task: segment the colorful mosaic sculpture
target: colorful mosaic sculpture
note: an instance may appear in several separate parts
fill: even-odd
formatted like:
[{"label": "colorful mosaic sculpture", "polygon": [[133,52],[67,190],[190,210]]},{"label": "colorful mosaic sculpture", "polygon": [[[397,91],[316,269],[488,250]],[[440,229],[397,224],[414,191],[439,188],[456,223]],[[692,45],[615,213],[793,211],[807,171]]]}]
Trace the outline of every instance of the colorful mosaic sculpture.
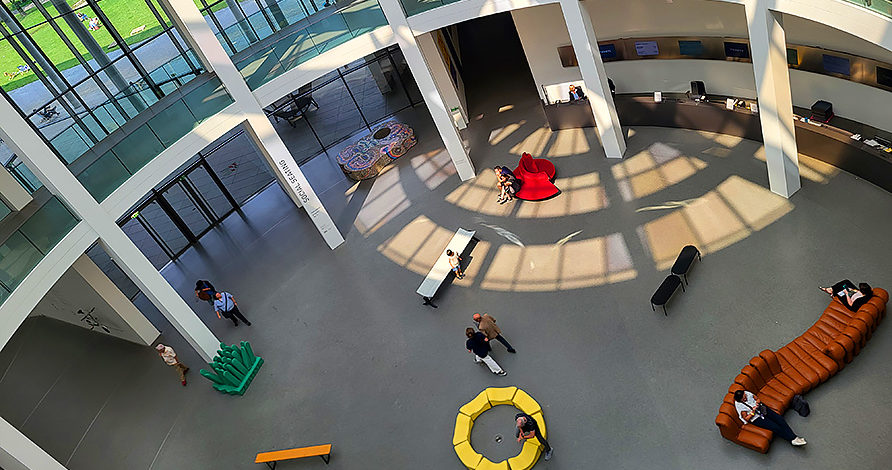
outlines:
[{"label": "colorful mosaic sculpture", "polygon": [[223,393],[234,395],[243,395],[264,362],[262,358],[254,355],[250,344],[246,341],[242,341],[239,345],[228,346],[221,342],[220,347],[210,366],[213,372],[204,369],[200,369],[200,374],[212,382],[215,389]]},{"label": "colorful mosaic sculpture", "polygon": [[370,133],[355,143],[347,147],[338,154],[337,161],[346,175],[356,181],[375,177],[392,161],[406,153],[406,151],[417,143],[414,131],[407,125],[394,121],[388,121],[374,127]]}]

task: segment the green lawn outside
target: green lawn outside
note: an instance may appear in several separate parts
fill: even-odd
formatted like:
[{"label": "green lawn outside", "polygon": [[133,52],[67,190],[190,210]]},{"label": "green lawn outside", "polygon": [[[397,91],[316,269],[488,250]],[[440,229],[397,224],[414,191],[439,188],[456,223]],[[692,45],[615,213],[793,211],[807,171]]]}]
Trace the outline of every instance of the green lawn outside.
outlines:
[{"label": "green lawn outside", "polygon": [[[99,6],[128,44],[137,43],[160,32],[162,27],[143,0],[100,0]],[[64,70],[78,65],[78,61],[49,24],[45,23],[28,31],[41,49],[59,70]],[[12,74],[16,71],[16,67],[25,64],[7,40],[0,43],[0,72]],[[4,91],[10,91],[37,80],[32,70],[11,79],[7,76],[0,77],[0,82]],[[114,41],[107,28],[111,26],[103,24],[99,30],[90,32],[99,44],[108,52],[115,50]],[[43,15],[33,7],[20,17],[17,11],[12,11],[26,29],[39,23],[44,20]],[[92,57],[78,40],[64,20],[58,20],[57,24],[68,37],[86,61],[90,61]],[[86,7],[75,11],[84,14],[91,18],[96,16],[91,8]],[[59,14],[48,0],[42,4],[51,15]],[[131,31],[145,25],[145,30],[131,36]],[[216,10],[227,7],[224,2],[212,8]],[[73,5],[82,0],[67,0],[68,5]],[[153,0],[156,10],[162,11],[157,4],[157,0]],[[197,6],[201,7],[200,0],[194,0]]]}]

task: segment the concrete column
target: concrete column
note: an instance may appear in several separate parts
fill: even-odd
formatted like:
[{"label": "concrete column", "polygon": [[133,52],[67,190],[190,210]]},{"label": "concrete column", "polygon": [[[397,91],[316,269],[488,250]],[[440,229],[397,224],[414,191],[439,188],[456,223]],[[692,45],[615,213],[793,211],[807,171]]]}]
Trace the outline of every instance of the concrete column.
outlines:
[{"label": "concrete column", "polygon": [[0,468],[7,470],[65,470],[65,467],[5,420],[0,417]]},{"label": "concrete column", "polygon": [[87,255],[83,254],[72,266],[74,270],[95,292],[107,305],[114,312],[130,327],[143,344],[150,345],[160,336],[160,332],[148,320]]},{"label": "concrete column", "polygon": [[30,193],[10,174],[6,168],[0,167],[0,198],[12,211],[18,211],[25,207],[32,199]]},{"label": "concrete column", "polygon": [[[453,118],[453,121],[459,129],[463,129],[467,127],[468,121],[467,113],[463,106],[456,86],[451,77],[451,71],[447,68],[440,50],[436,43],[435,39],[436,31],[428,33],[425,33],[416,37],[418,45],[430,68],[430,72],[441,95]],[[455,116],[457,112],[459,116]]]},{"label": "concrete column", "polygon": [[624,136],[607,80],[607,75],[600,54],[597,41],[588,11],[578,0],[560,0],[560,4],[579,67],[592,109],[602,145],[608,158],[622,158],[626,148]]},{"label": "concrete column", "polygon": [[379,0],[379,4],[393,30],[397,43],[402,51],[427,106],[460,178],[465,181],[475,177],[476,173],[475,169],[452,118],[450,111],[438,90],[430,68],[413,34],[399,0]]},{"label": "concrete column", "polygon": [[13,105],[4,96],[0,101],[0,137],[19,156],[50,191],[64,201],[69,208],[95,231],[106,251],[153,303],[205,360],[210,361],[219,346],[219,341],[135,245],[58,158],[46,143],[15,110]]},{"label": "concrete column", "polygon": [[757,91],[758,107],[766,156],[771,191],[785,197],[789,197],[801,188],[801,183],[799,174],[798,153],[796,142],[789,73],[787,61],[785,33],[781,14],[770,10],[759,1],[750,0],[745,4],[751,49],[751,53]]},{"label": "concrete column", "polygon": [[328,245],[333,249],[345,241],[333,221],[285,145],[269,121],[256,98],[224,49],[195,5],[193,0],[159,0],[172,12],[171,19],[183,37],[199,57],[206,69],[215,72],[231,96],[246,116],[248,127],[260,150],[270,163],[278,179],[284,183],[283,188],[297,205],[304,208]]}]

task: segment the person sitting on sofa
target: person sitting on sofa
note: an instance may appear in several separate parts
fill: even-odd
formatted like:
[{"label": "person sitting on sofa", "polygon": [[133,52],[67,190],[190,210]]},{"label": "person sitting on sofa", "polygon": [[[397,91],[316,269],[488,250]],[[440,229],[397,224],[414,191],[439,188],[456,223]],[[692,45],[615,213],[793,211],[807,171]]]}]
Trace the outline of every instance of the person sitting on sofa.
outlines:
[{"label": "person sitting on sofa", "polygon": [[499,187],[500,193],[498,200],[500,205],[513,199],[519,187],[518,181],[512,171],[506,167],[502,166],[495,166],[494,170],[498,179],[497,186]]},{"label": "person sitting on sofa", "polygon": [[807,444],[805,439],[796,435],[789,426],[781,415],[775,412],[763,404],[754,393],[742,390],[737,390],[734,394],[735,406],[742,421],[773,432],[778,436],[790,442],[795,446],[801,446]]},{"label": "person sitting on sofa", "polygon": [[870,285],[866,283],[860,283],[857,288],[847,278],[829,287],[822,287],[821,290],[834,297],[849,309],[854,312],[858,311],[862,305],[868,301],[873,295],[872,289]]}]

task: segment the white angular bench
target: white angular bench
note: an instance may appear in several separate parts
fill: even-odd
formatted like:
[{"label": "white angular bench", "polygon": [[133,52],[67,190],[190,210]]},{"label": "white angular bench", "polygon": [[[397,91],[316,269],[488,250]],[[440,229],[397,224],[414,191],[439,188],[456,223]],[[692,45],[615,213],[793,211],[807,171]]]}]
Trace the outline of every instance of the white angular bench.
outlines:
[{"label": "white angular bench", "polygon": [[439,257],[419,287],[416,292],[421,295],[424,301],[422,305],[427,305],[437,309],[437,306],[432,303],[432,299],[442,284],[452,272],[446,253],[445,255],[446,250],[451,250],[461,256],[472,240],[478,241],[475,235],[476,231],[469,231],[459,228],[447,245],[442,249]]}]

